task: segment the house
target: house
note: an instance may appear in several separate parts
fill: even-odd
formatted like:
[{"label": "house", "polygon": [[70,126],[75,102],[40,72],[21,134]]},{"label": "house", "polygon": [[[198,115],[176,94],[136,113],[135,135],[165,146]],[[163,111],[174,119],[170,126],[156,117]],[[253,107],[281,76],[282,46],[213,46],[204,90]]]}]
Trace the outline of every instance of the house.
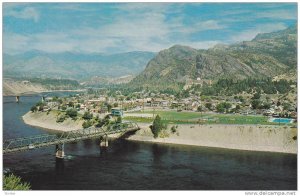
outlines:
[{"label": "house", "polygon": [[112,108],[111,111],[112,116],[123,116],[123,111],[119,108]]},{"label": "house", "polygon": [[151,105],[152,107],[156,107],[160,106],[160,104],[162,100],[161,98],[154,98],[153,100],[152,98]]},{"label": "house", "polygon": [[51,108],[58,106],[59,104],[56,102],[50,101],[52,102],[47,102],[47,106]]},{"label": "house", "polygon": [[169,105],[169,101],[165,100],[162,100],[161,102],[161,106],[164,107],[168,107]]}]

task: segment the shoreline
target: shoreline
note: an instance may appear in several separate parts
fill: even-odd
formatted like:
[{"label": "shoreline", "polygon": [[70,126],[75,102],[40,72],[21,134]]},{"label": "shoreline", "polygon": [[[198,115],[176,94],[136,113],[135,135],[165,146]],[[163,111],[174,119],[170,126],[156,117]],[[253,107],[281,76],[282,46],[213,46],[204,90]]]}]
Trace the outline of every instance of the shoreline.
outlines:
[{"label": "shoreline", "polygon": [[[221,125],[223,124],[213,125],[183,124],[177,125],[178,127],[176,133],[171,133],[170,129],[172,125],[169,125],[168,129],[165,132],[167,137],[159,138],[154,139],[148,123],[138,123],[141,129],[131,136],[125,139],[132,141],[138,141],[155,143],[187,145],[209,147],[224,148],[229,149],[253,151],[278,152],[283,153],[297,154],[297,128],[269,125]],[[53,113],[48,115],[44,112],[33,113],[29,111],[22,117],[25,124],[49,130],[58,131],[69,131],[83,128],[82,127],[83,120],[72,121],[70,118],[66,120],[62,123],[56,123],[56,118]],[[115,138],[119,135],[110,135],[110,138]]]},{"label": "shoreline", "polygon": [[57,123],[56,120],[56,116],[52,113],[51,112],[48,116],[46,113],[47,112],[36,112],[34,113],[30,111],[23,115],[22,118],[25,124],[32,126],[41,128],[49,130],[64,132],[80,129],[82,128],[82,124],[83,122],[82,120],[78,120],[74,121],[70,119],[66,119],[65,121],[61,123]]},{"label": "shoreline", "polygon": [[297,139],[293,139],[297,134],[297,129],[295,128],[274,126],[270,125],[199,125],[195,125],[178,125],[178,129],[177,131],[178,135],[170,133],[168,137],[154,139],[150,129],[146,127],[144,127],[131,137],[128,140],[158,143],[169,144],[176,144],[196,146],[210,147],[230,149],[252,151],[275,152],[282,153],[297,154]]},{"label": "shoreline", "polygon": [[75,90],[46,90],[36,91],[32,92],[34,91],[28,92],[20,92],[19,95],[17,92],[17,94],[3,94],[3,98],[4,97],[16,96],[18,94],[18,95],[21,96],[29,96],[38,94],[43,93],[59,92],[83,92],[87,90],[84,89],[79,89]]}]

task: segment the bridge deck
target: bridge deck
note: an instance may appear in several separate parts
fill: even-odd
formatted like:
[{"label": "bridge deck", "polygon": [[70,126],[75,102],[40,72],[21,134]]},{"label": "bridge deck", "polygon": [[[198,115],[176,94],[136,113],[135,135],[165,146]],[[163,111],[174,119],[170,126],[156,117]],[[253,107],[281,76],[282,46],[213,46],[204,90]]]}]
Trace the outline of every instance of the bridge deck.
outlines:
[{"label": "bridge deck", "polygon": [[125,123],[115,124],[107,129],[99,128],[93,128],[95,127],[84,129],[76,130],[74,131],[64,132],[60,135],[51,134],[47,134],[39,135],[28,137],[5,140],[3,143],[3,154],[29,150],[54,145],[73,142],[94,138],[99,138],[102,136],[118,133],[124,133],[130,131],[134,131],[139,130],[138,124],[129,123]]}]

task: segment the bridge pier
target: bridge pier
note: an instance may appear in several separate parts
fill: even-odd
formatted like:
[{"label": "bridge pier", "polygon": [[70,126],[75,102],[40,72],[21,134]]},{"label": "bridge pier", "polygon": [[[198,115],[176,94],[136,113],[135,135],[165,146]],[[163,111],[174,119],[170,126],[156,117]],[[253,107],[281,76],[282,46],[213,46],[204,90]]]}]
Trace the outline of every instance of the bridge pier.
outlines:
[{"label": "bridge pier", "polygon": [[16,101],[18,104],[20,100],[20,96],[16,96]]},{"label": "bridge pier", "polygon": [[63,159],[64,157],[64,144],[57,144],[56,147],[56,158],[58,158]]},{"label": "bridge pier", "polygon": [[100,140],[100,147],[108,147],[108,139],[107,135],[105,135],[101,137]]}]

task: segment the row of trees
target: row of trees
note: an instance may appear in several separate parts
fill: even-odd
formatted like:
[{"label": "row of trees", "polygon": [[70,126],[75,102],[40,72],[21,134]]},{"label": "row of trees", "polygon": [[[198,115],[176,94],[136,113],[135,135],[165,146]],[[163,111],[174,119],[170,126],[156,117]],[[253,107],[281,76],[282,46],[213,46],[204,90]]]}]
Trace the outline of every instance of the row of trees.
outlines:
[{"label": "row of trees", "polygon": [[43,109],[46,105],[46,103],[39,101],[41,102],[36,103],[36,105],[32,106],[30,110],[32,111],[30,112],[42,111]]},{"label": "row of trees", "polygon": [[75,89],[79,88],[80,86],[79,82],[75,80],[66,79],[62,79],[44,78],[30,78],[26,80],[30,81],[31,83],[35,83],[50,87],[50,88],[57,89],[62,88]]},{"label": "row of trees", "polygon": [[274,81],[273,82],[271,78],[263,79],[258,79],[248,78],[246,79],[237,81],[232,79],[219,79],[216,83],[211,86],[206,86],[202,88],[199,86],[194,86],[194,89],[201,91],[201,95],[206,95],[215,96],[224,94],[229,96],[232,95],[240,93],[244,91],[250,93],[254,90],[256,91],[263,92],[267,94],[276,94],[278,90],[279,94],[283,94],[289,92],[291,89],[290,85],[295,84],[295,82],[284,80]]}]

